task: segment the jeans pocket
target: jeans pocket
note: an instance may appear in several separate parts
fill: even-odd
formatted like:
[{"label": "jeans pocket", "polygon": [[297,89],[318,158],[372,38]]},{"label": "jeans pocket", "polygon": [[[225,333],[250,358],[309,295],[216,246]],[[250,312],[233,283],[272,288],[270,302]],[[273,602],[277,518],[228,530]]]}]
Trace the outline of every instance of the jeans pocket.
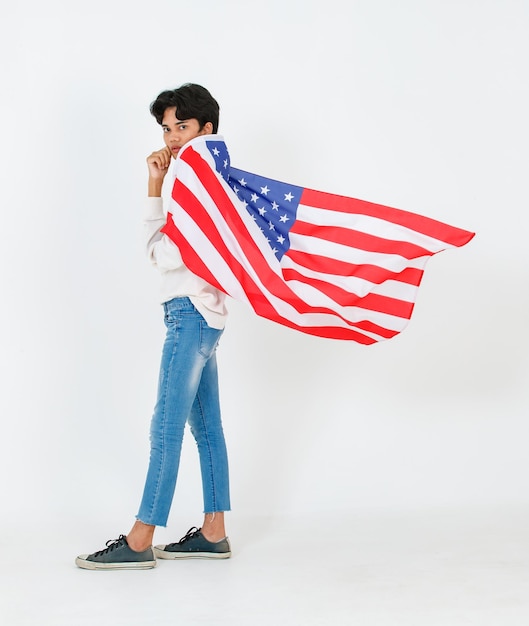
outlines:
[{"label": "jeans pocket", "polygon": [[215,329],[207,325],[206,321],[202,321],[200,327],[200,339],[199,352],[204,358],[209,359],[215,351],[217,347],[223,331],[218,329]]}]

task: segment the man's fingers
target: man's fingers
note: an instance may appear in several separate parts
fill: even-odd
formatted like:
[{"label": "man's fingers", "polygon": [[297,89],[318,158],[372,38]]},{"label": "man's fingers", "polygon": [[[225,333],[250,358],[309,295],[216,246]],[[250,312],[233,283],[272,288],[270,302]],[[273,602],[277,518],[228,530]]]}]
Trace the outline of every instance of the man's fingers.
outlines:
[{"label": "man's fingers", "polygon": [[171,157],[169,152],[162,151],[153,152],[147,159],[147,162],[155,165],[161,169],[165,169],[169,166]]}]

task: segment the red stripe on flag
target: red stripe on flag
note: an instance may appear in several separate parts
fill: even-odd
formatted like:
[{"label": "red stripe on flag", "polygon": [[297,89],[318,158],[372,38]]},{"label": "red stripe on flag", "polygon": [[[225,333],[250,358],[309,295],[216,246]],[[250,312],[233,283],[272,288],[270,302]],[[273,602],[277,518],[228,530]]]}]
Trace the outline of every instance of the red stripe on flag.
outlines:
[{"label": "red stripe on flag", "polygon": [[[325,338],[341,340],[351,340],[364,345],[371,345],[379,341],[354,330],[335,326],[300,326],[288,320],[280,321],[281,324],[295,330],[308,334]],[[363,322],[354,325],[358,328],[371,332],[367,327],[370,324]],[[399,333],[399,331],[384,337],[385,338],[390,338]],[[272,318],[267,318],[273,321],[279,321]]]},{"label": "red stripe on flag", "polygon": [[428,250],[409,242],[388,239],[365,233],[355,230],[342,227],[312,224],[296,220],[290,232],[309,237],[313,237],[364,251],[385,254],[393,254],[401,256],[408,259],[413,259],[433,254]]},{"label": "red stripe on flag", "polygon": [[400,333],[402,329],[400,330],[393,330],[381,327],[372,322],[366,320],[358,323],[357,326],[358,328],[367,332],[375,334],[380,336],[386,339],[390,339]]},{"label": "red stripe on flag", "polygon": [[474,233],[445,224],[436,220],[406,211],[352,198],[308,189],[304,189],[300,203],[304,205],[346,213],[366,215],[395,223],[446,243],[453,246],[459,247],[466,244],[474,237]]},{"label": "red stripe on flag", "polygon": [[325,294],[338,304],[345,307],[352,306],[374,311],[406,319],[410,318],[413,308],[412,303],[402,300],[383,295],[370,293],[362,297],[348,291],[342,288],[322,280],[311,278],[307,278],[295,270],[291,269],[283,269],[283,275],[286,280],[295,280],[311,286]]},{"label": "red stripe on flag", "polygon": [[406,283],[415,286],[419,286],[423,275],[423,270],[412,268],[407,268],[398,273],[392,271],[382,267],[367,264],[361,265],[353,264],[323,256],[310,254],[290,249],[285,255],[297,264],[308,269],[324,274],[328,274],[349,277],[355,277],[363,279],[375,284],[380,284],[388,280],[393,280]]}]

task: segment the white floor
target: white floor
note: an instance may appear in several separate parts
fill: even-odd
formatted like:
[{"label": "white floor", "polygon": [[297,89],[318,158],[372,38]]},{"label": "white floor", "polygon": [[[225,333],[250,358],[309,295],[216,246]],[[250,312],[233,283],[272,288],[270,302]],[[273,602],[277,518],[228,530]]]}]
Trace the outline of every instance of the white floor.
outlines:
[{"label": "white floor", "polygon": [[[399,513],[358,513],[339,519],[332,515],[294,519],[278,518],[242,519],[231,513],[229,521],[234,557],[226,561],[160,562],[154,570],[141,571],[99,572],[80,570],[72,564],[76,554],[101,548],[107,538],[99,528],[78,528],[67,537],[37,528],[13,531],[1,545],[3,566],[0,575],[0,623],[6,626],[148,625],[153,624],[276,626],[348,625],[369,626],[527,626],[529,622],[529,511],[505,510],[487,511],[430,511]],[[178,532],[158,531],[157,542],[178,539],[188,528],[183,526]]]}]

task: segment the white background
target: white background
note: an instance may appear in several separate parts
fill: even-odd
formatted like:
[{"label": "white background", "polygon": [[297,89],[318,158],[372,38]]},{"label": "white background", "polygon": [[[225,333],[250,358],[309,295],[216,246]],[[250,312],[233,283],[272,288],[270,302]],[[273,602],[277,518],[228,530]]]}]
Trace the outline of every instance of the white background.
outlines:
[{"label": "white background", "polygon": [[[371,347],[304,336],[256,317],[244,306],[230,301],[230,318],[219,352],[222,404],[232,472],[232,507],[228,523],[244,516],[287,516],[300,521],[323,513],[330,527],[338,516],[381,510],[415,510],[436,507],[528,507],[528,435],[529,253],[527,249],[529,111],[529,3],[523,0],[353,0],[248,2],[232,0],[125,2],[94,0],[90,3],[24,2],[6,4],[0,11],[1,256],[0,361],[2,435],[0,439],[1,524],[16,535],[24,526],[57,527],[77,535],[80,552],[101,547],[87,544],[84,526],[99,525],[105,539],[129,529],[140,500],[148,459],[148,432],[164,330],[158,298],[158,276],[145,259],[141,235],[141,217],[147,182],[145,156],[163,145],[160,130],[147,108],[160,91],[190,81],[205,85],[221,104],[220,132],[225,137],[234,166],[312,188],[348,195],[420,213],[478,233],[468,246],[439,254],[429,262],[410,325],[398,338]],[[202,505],[198,464],[192,439],[187,432],[170,525],[178,518],[177,536],[199,521]]]}]

